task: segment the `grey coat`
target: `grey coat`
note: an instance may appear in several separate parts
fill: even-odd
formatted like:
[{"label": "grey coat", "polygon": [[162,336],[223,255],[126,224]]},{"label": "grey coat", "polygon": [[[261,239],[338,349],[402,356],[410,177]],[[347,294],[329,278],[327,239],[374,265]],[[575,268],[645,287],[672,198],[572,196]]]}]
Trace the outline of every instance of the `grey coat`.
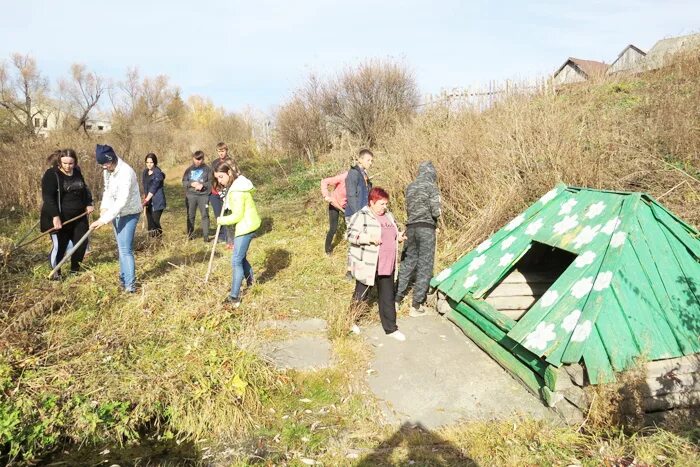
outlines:
[{"label": "grey coat", "polygon": [[405,201],[407,213],[407,226],[419,224],[429,226],[436,226],[437,221],[441,213],[441,209],[440,194],[437,185],[437,176],[435,168],[431,162],[426,161],[419,164],[418,174],[415,180],[406,187],[405,197]]}]

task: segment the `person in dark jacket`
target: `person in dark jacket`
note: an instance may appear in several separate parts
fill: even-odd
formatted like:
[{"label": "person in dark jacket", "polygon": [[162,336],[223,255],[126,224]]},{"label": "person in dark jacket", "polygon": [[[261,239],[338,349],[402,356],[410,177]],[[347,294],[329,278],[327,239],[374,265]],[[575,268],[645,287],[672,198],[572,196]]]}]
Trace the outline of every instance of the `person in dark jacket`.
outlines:
[{"label": "person in dark jacket", "polygon": [[345,181],[347,200],[344,211],[346,222],[357,212],[364,207],[368,205],[368,198],[372,185],[367,174],[367,170],[371,167],[373,160],[373,153],[367,149],[362,149],[359,153],[356,165],[349,170]]},{"label": "person in dark jacket", "polygon": [[[88,215],[64,225],[65,222],[84,213],[89,214],[94,211],[92,195],[77,165],[78,161],[75,151],[71,149],[63,149],[55,157],[57,164],[46,171],[42,178],[42,198],[43,202],[40,215],[40,228],[42,232],[54,230],[51,236],[53,246],[50,255],[50,265],[52,269],[58,264],[68,250],[69,242],[75,244],[88,232]],[[76,273],[80,271],[80,267],[88,244],[85,241],[71,257],[71,273]],[[51,279],[59,279],[61,275],[59,270]]]},{"label": "person in dark jacket", "polygon": [[[229,154],[229,149],[226,143],[220,142],[216,145],[218,157],[212,162],[211,166],[212,174],[215,174],[220,165],[224,162],[235,165],[234,159]],[[209,204],[211,205],[215,218],[219,218],[222,214],[222,209],[225,192],[219,192],[217,188],[217,184],[213,183],[211,193],[209,197]],[[226,241],[227,249],[233,249],[233,244],[234,236],[231,230],[228,226],[221,226],[218,241],[222,242]],[[214,177],[213,182],[215,182]]]},{"label": "person in dark jacket", "polygon": [[433,274],[434,260],[436,244],[436,230],[438,218],[441,214],[441,207],[436,170],[430,161],[420,163],[416,179],[406,188],[405,197],[405,202],[407,213],[407,242],[403,253],[404,257],[400,265],[396,298],[396,302],[400,303],[406,295],[411,279],[415,274],[415,281],[413,290],[412,305],[409,313],[411,317],[424,316],[426,312],[422,306],[426,300],[430,280]]},{"label": "person in dark jacket", "polygon": [[149,236],[154,237],[160,237],[162,234],[162,229],[160,219],[163,211],[166,207],[166,200],[164,190],[164,183],[165,175],[158,166],[158,161],[157,156],[153,153],[149,153],[145,158],[145,163],[146,167],[142,174],[142,179],[143,191],[145,195],[142,201],[142,206],[146,208],[146,217]]},{"label": "person in dark jacket", "polygon": [[186,200],[188,219],[188,239],[194,238],[194,228],[197,209],[200,212],[202,228],[203,238],[205,242],[209,242],[209,223],[208,204],[212,186],[212,173],[210,167],[204,163],[205,155],[203,151],[199,150],[194,152],[192,157],[193,161],[192,165],[186,169],[182,179],[182,184],[186,191]]}]

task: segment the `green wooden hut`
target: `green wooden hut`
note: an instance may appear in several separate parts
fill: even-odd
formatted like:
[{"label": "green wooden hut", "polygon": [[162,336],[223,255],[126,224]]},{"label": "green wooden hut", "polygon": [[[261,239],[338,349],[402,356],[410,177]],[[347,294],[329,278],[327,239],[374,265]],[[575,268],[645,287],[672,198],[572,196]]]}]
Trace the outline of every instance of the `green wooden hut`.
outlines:
[{"label": "green wooden hut", "polygon": [[[688,375],[682,389],[700,401],[698,387],[700,340],[700,241],[696,230],[683,222],[647,194],[592,190],[558,185],[476,248],[433,278],[431,285],[438,289],[438,307],[474,341],[529,388],[541,395],[552,405],[565,396],[570,380],[579,385],[614,381],[618,372],[630,368],[640,358],[650,363],[650,377]],[[659,399],[664,385],[652,382],[645,396]],[[669,368],[683,373],[669,375]]]}]

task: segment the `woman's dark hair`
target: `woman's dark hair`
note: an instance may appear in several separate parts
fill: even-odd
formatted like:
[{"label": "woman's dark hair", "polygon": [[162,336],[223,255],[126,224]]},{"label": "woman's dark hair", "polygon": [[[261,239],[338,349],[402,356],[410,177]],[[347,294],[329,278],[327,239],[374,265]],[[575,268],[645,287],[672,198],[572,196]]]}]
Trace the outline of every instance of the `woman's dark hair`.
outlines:
[{"label": "woman's dark hair", "polygon": [[73,159],[75,163],[76,167],[78,164],[78,158],[75,150],[71,149],[72,148],[68,148],[60,151],[57,160],[58,163],[60,163],[60,159],[64,157],[69,157]]},{"label": "woman's dark hair", "polygon": [[[227,173],[231,178],[230,182],[232,183],[240,174],[238,167],[235,163],[230,161],[226,161],[218,165],[214,172],[215,173]],[[218,179],[214,176],[214,186],[217,190],[227,188],[226,186],[222,186],[218,181]]]},{"label": "woman's dark hair", "polygon": [[150,158],[155,166],[159,165],[158,164],[158,161],[157,156],[153,153],[149,153],[145,156],[144,161],[144,162],[148,162],[146,161]]},{"label": "woman's dark hair", "polygon": [[194,152],[192,157],[195,159],[200,160],[204,159],[205,155],[204,151],[198,150]]},{"label": "woman's dark hair", "polygon": [[58,167],[60,158],[61,150],[56,150],[50,154],[46,159],[46,163],[51,167],[55,167],[54,168]]}]

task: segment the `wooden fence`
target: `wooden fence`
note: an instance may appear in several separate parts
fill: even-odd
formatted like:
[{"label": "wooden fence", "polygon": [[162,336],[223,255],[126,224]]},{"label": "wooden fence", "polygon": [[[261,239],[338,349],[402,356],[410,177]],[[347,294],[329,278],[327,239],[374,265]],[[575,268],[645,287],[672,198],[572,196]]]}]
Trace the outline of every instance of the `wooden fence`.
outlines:
[{"label": "wooden fence", "polygon": [[499,101],[514,95],[535,95],[553,92],[549,78],[537,78],[529,80],[518,80],[490,81],[481,84],[465,87],[457,87],[443,90],[436,94],[427,94],[423,96],[423,100],[419,107],[427,107],[433,105],[466,106],[478,111],[486,110]]}]

